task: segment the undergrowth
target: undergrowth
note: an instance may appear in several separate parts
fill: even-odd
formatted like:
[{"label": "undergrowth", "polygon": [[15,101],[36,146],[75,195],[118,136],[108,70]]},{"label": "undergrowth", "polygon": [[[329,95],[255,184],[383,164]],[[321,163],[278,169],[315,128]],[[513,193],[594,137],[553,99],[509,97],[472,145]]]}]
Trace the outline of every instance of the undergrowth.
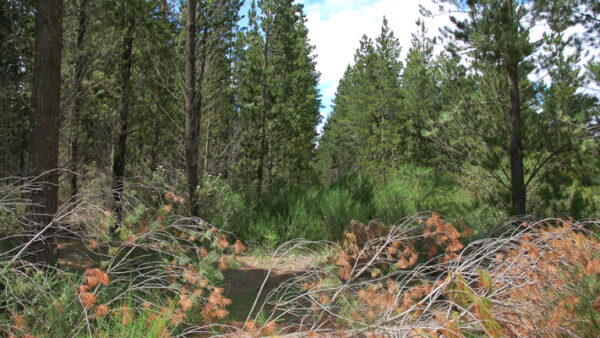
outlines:
[{"label": "undergrowth", "polygon": [[[124,199],[124,217],[119,227],[108,206],[110,191],[89,188],[74,202],[64,204],[54,218],[52,235],[56,240],[60,257],[58,266],[31,265],[23,255],[31,235],[24,232],[26,199],[29,180],[6,182],[0,190],[0,249],[0,331],[7,336],[50,336],[149,337],[231,335],[247,336],[296,334],[309,335],[336,334],[342,336],[372,335],[471,336],[596,336],[600,334],[600,247],[597,222],[590,220],[578,222],[560,218],[514,220],[487,233],[503,217],[501,211],[487,209],[454,182],[427,169],[405,168],[382,185],[360,175],[351,175],[330,185],[298,187],[275,183],[261,196],[235,191],[221,177],[208,177],[198,192],[202,201],[202,212],[211,219],[187,217],[186,203],[177,182],[155,175],[153,183],[129,181]],[[223,271],[238,267],[237,256],[247,250],[240,237],[257,253],[270,258],[269,273],[283,262],[298,256],[314,258],[312,267],[288,277],[274,290],[265,295],[261,288],[244,322],[229,322],[228,309],[237,299],[227,299],[222,287]],[[445,215],[415,212],[437,206]],[[406,212],[417,215],[402,218]]]},{"label": "undergrowth", "polygon": [[591,337],[600,334],[598,323],[600,312],[600,241],[595,233],[599,224],[593,221],[575,222],[559,219],[546,219],[534,222],[510,223],[500,236],[483,239],[462,244],[470,229],[455,226],[434,214],[405,219],[399,226],[387,226],[374,221],[367,226],[357,222],[351,224],[345,234],[345,241],[337,246],[337,252],[330,257],[329,264],[314,266],[305,273],[287,281],[269,295],[266,302],[279,311],[270,312],[265,320],[278,322],[290,314],[294,314],[294,320],[278,326],[278,334],[298,332],[311,337],[332,334],[347,337],[362,335],[381,336],[474,337],[572,336]]},{"label": "undergrowth", "polygon": [[[58,266],[43,266],[30,264],[22,255],[30,241],[30,235],[22,231],[1,239],[2,243],[9,242],[18,244],[0,253],[0,329],[4,334],[18,336],[30,335],[63,337],[80,336],[132,337],[143,336],[167,337],[181,332],[192,325],[196,326],[200,323],[208,327],[226,317],[231,300],[225,298],[219,284],[223,277],[222,271],[236,267],[236,255],[245,251],[245,246],[232,235],[211,225],[201,219],[179,216],[184,209],[185,199],[171,192],[138,187],[136,193],[125,196],[123,221],[118,227],[112,213],[97,204],[97,196],[80,196],[76,205],[66,205],[54,216],[52,233],[58,246],[59,262]],[[62,247],[67,245],[73,248],[61,254]],[[16,219],[26,221],[22,215]],[[109,230],[116,228],[115,235]],[[12,209],[17,214],[21,211]]]}]

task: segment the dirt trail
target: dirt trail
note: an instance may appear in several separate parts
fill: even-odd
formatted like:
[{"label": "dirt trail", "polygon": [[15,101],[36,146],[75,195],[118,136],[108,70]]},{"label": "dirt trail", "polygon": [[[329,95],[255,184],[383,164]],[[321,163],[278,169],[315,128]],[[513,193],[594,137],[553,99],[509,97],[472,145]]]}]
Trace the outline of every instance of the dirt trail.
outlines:
[{"label": "dirt trail", "polygon": [[[235,270],[231,270],[224,273],[225,296],[234,302],[229,308],[230,314],[229,318],[233,321],[244,322],[263,283],[269,271],[271,263],[270,256],[262,259],[250,256],[242,256],[237,258],[241,265],[239,269]],[[263,290],[260,296],[262,301],[270,291],[274,289],[282,282],[288,278],[304,271],[313,263],[313,258],[309,257],[297,256],[291,255],[280,260],[276,266],[272,268],[271,272]]]},{"label": "dirt trail", "polygon": [[[314,263],[314,257],[290,255],[283,258],[275,257],[273,261],[280,259],[275,266],[271,267],[271,256],[242,256],[236,257],[241,266],[237,269],[225,271],[222,284],[225,289],[225,296],[233,301],[232,305],[228,307],[230,314],[227,319],[233,323],[244,323],[270,269],[269,277],[260,295],[259,306],[269,293],[287,279],[303,272]],[[58,244],[59,256],[59,264],[64,267],[68,267],[82,271],[88,268],[94,267],[97,263],[93,257],[86,256],[83,244],[78,240],[67,240]]]}]

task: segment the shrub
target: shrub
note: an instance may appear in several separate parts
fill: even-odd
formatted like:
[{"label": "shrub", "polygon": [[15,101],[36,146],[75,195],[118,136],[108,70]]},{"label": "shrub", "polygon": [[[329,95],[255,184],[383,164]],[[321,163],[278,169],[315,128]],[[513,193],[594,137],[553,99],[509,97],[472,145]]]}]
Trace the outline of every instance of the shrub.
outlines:
[{"label": "shrub", "polygon": [[229,184],[219,176],[215,176],[205,175],[201,189],[198,192],[198,201],[200,208],[200,214],[202,218],[222,229],[228,230],[232,230],[239,226],[239,223],[243,223],[247,210],[244,199],[242,195],[233,191]]},{"label": "shrub", "polygon": [[[226,308],[232,302],[223,296],[223,290],[215,284],[223,278],[222,271],[235,267],[236,261],[224,255],[225,251],[240,252],[243,248],[240,242],[232,246],[227,239],[229,234],[212,226],[200,219],[180,216],[176,212],[183,210],[184,199],[171,192],[163,192],[158,198],[156,188],[149,191],[132,191],[124,196],[124,216],[115,236],[109,235],[109,229],[115,222],[110,212],[82,196],[77,207],[58,211],[54,223],[60,226],[69,216],[88,222],[76,230],[59,227],[56,231],[61,254],[58,267],[33,266],[19,257],[22,246],[0,253],[0,303],[4,309],[0,313],[0,321],[7,334],[21,335],[26,334],[60,336],[98,335],[103,336],[138,335],[154,315],[162,318],[155,323],[168,321],[168,325],[148,326],[148,334],[156,333],[158,337],[185,330],[184,321],[214,323],[224,318],[228,313]],[[4,238],[0,241],[9,241],[24,245],[17,238]],[[154,200],[144,201],[139,196],[154,196]],[[86,217],[75,217],[83,213]],[[70,248],[62,252],[64,246]]]},{"label": "shrub", "polygon": [[452,218],[464,215],[467,205],[471,202],[469,193],[463,189],[450,175],[433,168],[428,168],[405,165],[391,176],[390,180],[377,189],[374,199],[374,203],[376,207],[376,216],[388,223],[393,223],[407,216],[426,211],[435,211]]}]

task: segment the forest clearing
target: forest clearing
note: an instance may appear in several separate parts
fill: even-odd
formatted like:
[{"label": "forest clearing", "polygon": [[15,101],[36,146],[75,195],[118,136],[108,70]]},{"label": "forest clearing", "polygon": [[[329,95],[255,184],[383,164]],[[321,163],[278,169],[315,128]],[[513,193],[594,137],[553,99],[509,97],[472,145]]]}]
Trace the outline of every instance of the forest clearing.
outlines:
[{"label": "forest clearing", "polygon": [[0,336],[5,337],[501,337],[595,337],[600,335],[600,5],[596,0],[421,0],[416,2],[389,0],[322,1],[312,0],[8,0],[0,3],[0,290]]}]

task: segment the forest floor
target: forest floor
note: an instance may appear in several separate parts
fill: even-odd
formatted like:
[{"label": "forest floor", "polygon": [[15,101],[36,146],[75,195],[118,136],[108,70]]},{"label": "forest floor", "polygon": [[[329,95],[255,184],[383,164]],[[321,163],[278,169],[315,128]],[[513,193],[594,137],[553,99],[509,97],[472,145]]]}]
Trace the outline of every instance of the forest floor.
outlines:
[{"label": "forest floor", "polygon": [[[235,257],[239,264],[238,268],[223,272],[224,279],[220,282],[225,290],[224,296],[233,301],[232,305],[228,308],[229,312],[228,320],[234,325],[244,325],[257,297],[261,294],[256,306],[260,306],[269,293],[287,279],[302,273],[313,264],[315,258],[308,256],[291,255],[287,257],[274,257],[265,253],[249,253]],[[59,265],[67,268],[83,271],[87,268],[92,268],[98,264],[93,257],[87,256],[88,251],[78,239],[61,241],[57,245],[59,256]],[[254,309],[254,316],[258,309]]]},{"label": "forest floor", "polygon": [[[230,314],[229,319],[234,322],[245,322],[256,298],[260,295],[258,305],[259,306],[269,293],[287,279],[302,273],[312,264],[314,259],[308,256],[296,256],[292,255],[284,258],[278,257],[272,257],[268,255],[246,255],[244,256],[238,256],[237,259],[241,266],[237,269],[224,272],[224,277],[223,284],[225,288],[225,297],[231,299],[233,302],[229,309]],[[278,263],[272,266],[272,262]],[[258,309],[254,309],[254,315]]]}]

